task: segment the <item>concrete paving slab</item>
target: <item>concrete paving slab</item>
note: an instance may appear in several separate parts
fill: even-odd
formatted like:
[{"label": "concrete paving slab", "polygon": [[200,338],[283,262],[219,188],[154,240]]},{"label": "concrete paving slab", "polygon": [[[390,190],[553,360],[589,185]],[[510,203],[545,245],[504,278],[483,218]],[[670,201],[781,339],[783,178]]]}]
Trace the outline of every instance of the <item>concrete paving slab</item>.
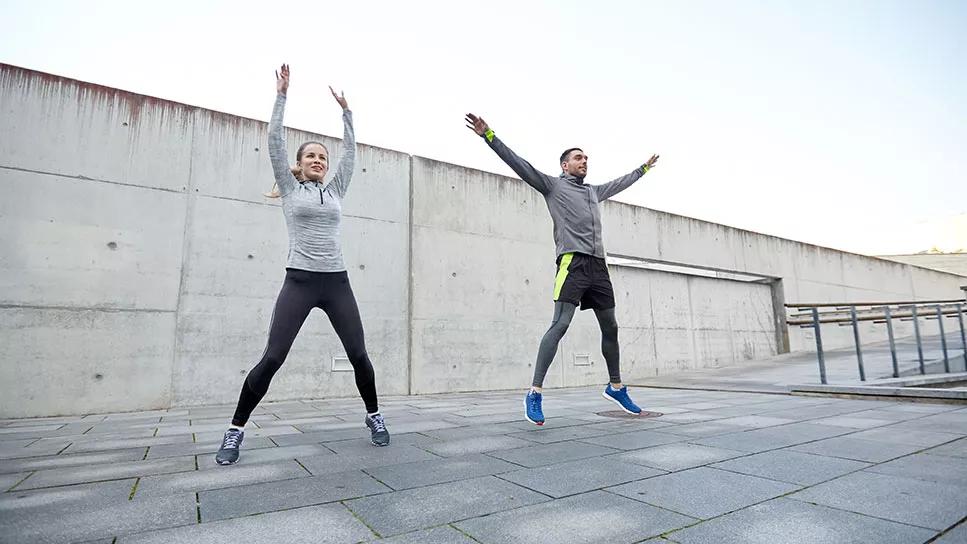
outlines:
[{"label": "concrete paving slab", "polygon": [[607,457],[671,472],[693,468],[737,457],[748,455],[748,453],[735,450],[730,450],[687,443],[675,443],[631,451]]},{"label": "concrete paving slab", "polygon": [[967,516],[967,491],[964,487],[876,473],[861,471],[810,488],[793,494],[788,498],[822,505],[916,526],[933,529],[938,531],[946,529]]},{"label": "concrete paving slab", "polygon": [[122,501],[105,504],[96,503],[83,508],[78,507],[78,503],[71,503],[60,506],[49,506],[33,509],[29,514],[23,511],[13,513],[8,510],[0,510],[0,533],[11,542],[50,543],[63,543],[97,539],[146,531],[154,529],[197,523],[197,512],[194,494],[183,494],[142,501]]},{"label": "concrete paving slab", "polygon": [[849,433],[849,429],[806,423],[796,423],[783,426],[749,431],[696,440],[692,442],[699,444],[754,453],[773,449],[777,449]]},{"label": "concrete paving slab", "polygon": [[17,484],[24,480],[31,473],[27,472],[21,473],[12,473],[0,474],[0,494],[12,488]]},{"label": "concrete paving slab", "polygon": [[868,472],[897,475],[909,478],[946,484],[953,484],[967,489],[967,465],[962,460],[952,457],[929,455],[920,453],[896,459],[867,468]]},{"label": "concrete paving slab", "polygon": [[871,418],[853,417],[849,415],[839,415],[826,418],[815,419],[809,420],[810,423],[824,425],[829,425],[854,429],[867,429],[885,426],[893,423],[888,420]]},{"label": "concrete paving slab", "polygon": [[872,463],[880,463],[925,449],[924,447],[899,444],[894,444],[857,439],[850,435],[827,439],[791,447],[790,449],[795,451]]},{"label": "concrete paving slab", "polygon": [[130,462],[143,460],[146,448],[129,449],[81,454],[68,454],[48,456],[0,460],[0,474],[9,472],[30,471],[78,466],[120,462]]},{"label": "concrete paving slab", "polygon": [[216,489],[249,485],[264,482],[309,477],[309,473],[294,460],[262,464],[225,466],[217,470],[195,471],[144,477],[140,479],[134,497],[135,501],[148,497],[154,497],[187,492],[197,492]]},{"label": "concrete paving slab", "polygon": [[460,531],[448,525],[445,525],[431,529],[418,531],[385,539],[379,540],[379,544],[473,544],[479,541],[473,540]]},{"label": "concrete paving slab", "polygon": [[[262,463],[271,463],[309,457],[331,456],[335,455],[328,449],[321,445],[303,445],[269,448],[245,449],[244,442],[240,452],[239,465],[250,465]],[[215,463],[213,454],[197,455],[199,470],[215,470],[225,468]]]},{"label": "concrete paving slab", "polygon": [[368,475],[360,471],[352,471],[325,475],[248,485],[208,491],[199,492],[200,512],[202,522],[233,518],[262,513],[322,504],[389,492],[391,489],[381,484]]},{"label": "concrete paving slab", "polygon": [[664,471],[621,461],[612,456],[602,458],[597,457],[553,465],[531,468],[500,474],[500,478],[555,498],[560,498],[664,474]]},{"label": "concrete paving slab", "polygon": [[925,452],[934,455],[940,455],[967,458],[967,438],[963,438],[946,444],[925,450]]},{"label": "concrete paving slab", "polygon": [[632,543],[696,522],[692,518],[639,503],[629,499],[600,491],[596,491],[567,498],[458,522],[456,526],[482,543],[487,544],[530,542],[550,542],[591,544]]},{"label": "concrete paving slab", "polygon": [[704,467],[686,470],[611,488],[608,491],[656,506],[701,519],[711,518],[800,489],[800,486]]},{"label": "concrete paving slab", "polygon": [[533,442],[508,436],[477,437],[472,435],[466,438],[446,441],[440,444],[425,446],[426,450],[440,456],[446,457],[459,456],[475,453],[495,452],[501,450],[510,450],[533,445]]},{"label": "concrete paving slab", "polygon": [[374,537],[372,532],[341,505],[336,504],[287,510],[210,523],[194,524],[167,530],[148,532],[119,538],[116,544],[225,544],[227,535],[243,535],[245,544],[273,544],[283,541],[287,544],[349,544],[368,540]]},{"label": "concrete paving slab", "polygon": [[179,472],[195,471],[195,462],[193,457],[181,457],[150,461],[141,461],[92,465],[42,470],[38,471],[16,488],[22,490],[75,484]]},{"label": "concrete paving slab", "polygon": [[[151,460],[173,457],[196,455],[215,454],[221,446],[221,440],[216,441],[209,441],[197,443],[171,444],[152,446],[148,449],[146,459]],[[276,446],[268,437],[251,437],[246,436],[243,440],[243,447],[245,451]]]},{"label": "concrete paving slab", "polygon": [[934,531],[825,507],[779,498],[738,511],[694,526],[670,533],[667,538],[681,544],[865,544],[874,542],[878,544],[904,544],[925,542],[937,533]]},{"label": "concrete paving slab", "polygon": [[[370,435],[365,438],[359,438],[337,441],[328,441],[323,443],[324,446],[338,454],[355,455],[363,455],[372,452],[374,448]],[[429,437],[419,433],[407,433],[403,434],[391,434],[391,446],[401,446],[408,445],[422,447],[438,444],[442,441]]]},{"label": "concrete paving slab", "polygon": [[66,508],[84,509],[96,506],[108,506],[112,504],[122,503],[128,499],[134,486],[136,478],[128,479],[34,490],[9,492],[0,494],[0,511],[5,512],[10,515],[18,515],[27,516],[42,513],[45,509]]},{"label": "concrete paving slab", "polygon": [[491,476],[475,479],[401,491],[349,501],[344,503],[373,530],[383,536],[389,536],[494,513],[550,500],[545,496]]},{"label": "concrete paving slab", "polygon": [[967,523],[962,523],[949,530],[931,544],[962,544],[967,542]]},{"label": "concrete paving slab", "polygon": [[565,442],[546,445],[540,445],[508,450],[491,451],[488,455],[526,467],[532,467],[561,463],[574,460],[605,455],[618,452],[619,450],[612,448],[579,442]]},{"label": "concrete paving slab", "polygon": [[669,427],[663,430],[664,433],[685,436],[691,438],[699,438],[716,436],[736,433],[751,430],[751,428],[742,426],[722,423],[715,421],[709,421],[678,425],[673,427]]},{"label": "concrete paving slab", "polygon": [[93,437],[88,441],[84,442],[73,442],[65,452],[69,454],[122,449],[154,446],[166,444],[185,444],[194,442],[191,434],[177,435],[159,437],[129,438],[107,439],[100,439]]},{"label": "concrete paving slab", "polygon": [[676,442],[686,441],[686,438],[680,435],[672,434],[659,431],[642,430],[641,431],[613,434],[592,438],[582,439],[582,442],[623,450],[634,450],[642,448]]},{"label": "concrete paving slab", "polygon": [[395,490],[405,489],[476,478],[483,476],[505,473],[519,469],[519,466],[482,454],[471,454],[466,456],[443,458],[420,462],[370,468],[364,470],[379,481]]},{"label": "concrete paving slab", "polygon": [[[854,438],[887,443],[931,447],[954,441],[963,437],[963,435],[944,432],[938,432],[922,430],[918,428],[911,428],[904,424],[857,432],[849,436]],[[910,426],[916,426],[911,421]]]},{"label": "concrete paving slab", "polygon": [[788,450],[775,450],[713,464],[712,467],[769,479],[807,486],[823,482],[871,466],[867,463]]},{"label": "concrete paving slab", "polygon": [[368,453],[361,453],[357,455],[342,455],[334,454],[318,456],[301,457],[297,458],[301,464],[314,475],[328,474],[347,471],[408,463],[441,459],[440,457],[424,450],[413,446],[392,446],[379,448],[375,447]]}]

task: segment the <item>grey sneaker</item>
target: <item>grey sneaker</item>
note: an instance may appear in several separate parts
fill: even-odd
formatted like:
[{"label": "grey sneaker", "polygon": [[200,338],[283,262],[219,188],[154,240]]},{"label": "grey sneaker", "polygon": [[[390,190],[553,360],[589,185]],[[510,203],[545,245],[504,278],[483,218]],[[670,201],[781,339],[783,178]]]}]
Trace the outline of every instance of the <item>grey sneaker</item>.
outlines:
[{"label": "grey sneaker", "polygon": [[244,431],[232,428],[230,428],[224,435],[222,444],[215,458],[215,462],[220,465],[231,465],[237,463],[239,456],[239,449],[244,437]]},{"label": "grey sneaker", "polygon": [[371,437],[372,443],[376,446],[387,446],[390,442],[390,436],[386,428],[385,423],[381,414],[377,414],[371,417],[368,414],[365,420],[366,425],[371,431]]}]

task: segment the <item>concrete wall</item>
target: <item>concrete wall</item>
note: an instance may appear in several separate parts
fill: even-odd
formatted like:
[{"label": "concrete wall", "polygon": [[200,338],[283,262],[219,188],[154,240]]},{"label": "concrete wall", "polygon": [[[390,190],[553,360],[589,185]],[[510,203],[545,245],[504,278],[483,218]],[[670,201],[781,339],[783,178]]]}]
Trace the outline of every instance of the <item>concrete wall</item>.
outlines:
[{"label": "concrete wall", "polygon": [[[0,310],[0,418],[234,402],[243,376],[261,355],[274,301],[282,280],[287,241],[279,203],[260,196],[271,184],[264,123],[0,64],[0,192]],[[538,341],[549,321],[555,258],[549,218],[542,197],[517,180],[387,150],[361,145],[349,198],[344,202],[344,250],[382,395],[521,387],[529,382]],[[757,274],[778,280],[770,285],[613,266],[625,381],[652,375],[767,356],[777,352],[775,302],[957,297],[964,278],[831,250],[611,201],[603,207],[608,251],[648,259]],[[356,395],[351,373],[331,371],[331,361],[343,352],[324,314],[311,315],[269,393],[269,399]],[[548,375],[547,386],[603,383],[607,376],[593,314],[579,313]],[[323,139],[337,156],[338,140],[290,129],[290,149],[307,139]],[[792,348],[810,348],[809,339],[792,330]],[[823,339],[831,346],[851,339],[834,333]]]},{"label": "concrete wall", "polygon": [[892,261],[909,264],[916,266],[959,275],[964,276],[964,285],[967,285],[967,253],[946,253],[942,254],[921,254],[899,255],[887,255],[879,256],[879,258]]},{"label": "concrete wall", "polygon": [[[243,376],[261,355],[275,298],[283,278],[287,241],[279,203],[261,196],[273,183],[266,148],[266,124],[0,64],[0,192],[0,296],[0,418],[234,402]],[[361,145],[344,219],[344,251],[364,321],[370,355],[379,366],[380,390],[388,395],[408,392],[408,323],[409,155]],[[343,395],[356,391],[351,372],[331,372],[331,359],[344,353],[324,314],[312,313],[268,397],[272,398]],[[304,139],[323,139],[338,158],[339,140],[291,130],[287,136],[292,152]]]},{"label": "concrete wall", "polygon": [[[680,263],[728,271],[737,271],[782,279],[782,297],[786,303],[867,302],[963,298],[960,288],[966,278],[937,271],[830,249],[616,202],[606,202],[604,208],[607,247],[609,252],[675,263]],[[846,328],[832,327],[823,333],[824,346],[831,348],[852,345],[852,331]],[[789,331],[791,351],[815,348],[812,331],[795,328]],[[885,327],[868,323],[861,330],[862,338],[874,341],[886,338]],[[912,335],[912,323],[897,323],[896,333],[901,336]]]},{"label": "concrete wall", "polygon": [[[413,262],[412,385],[416,393],[519,387],[530,383],[537,346],[551,319],[553,282],[556,272],[551,223],[543,197],[518,180],[421,158],[413,158]],[[770,286],[614,266],[610,267],[616,291],[623,378],[628,382],[658,374],[772,355],[777,352]],[[545,382],[548,387],[605,383],[609,377],[600,350],[600,334],[592,312],[579,312],[563,341]],[[617,232],[627,229],[649,232],[634,225],[615,225],[622,220],[621,207],[606,206],[605,240],[610,249]]]}]

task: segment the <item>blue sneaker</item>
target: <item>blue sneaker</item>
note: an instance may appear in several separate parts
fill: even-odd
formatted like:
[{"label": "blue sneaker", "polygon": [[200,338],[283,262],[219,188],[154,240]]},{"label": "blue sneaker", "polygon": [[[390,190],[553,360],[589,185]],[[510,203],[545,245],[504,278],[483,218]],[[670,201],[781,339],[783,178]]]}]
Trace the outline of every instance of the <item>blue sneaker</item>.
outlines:
[{"label": "blue sneaker", "polygon": [[524,401],[525,407],[525,418],[532,423],[540,426],[544,424],[544,416],[542,412],[542,395],[534,391],[530,391],[526,396]]},{"label": "blue sneaker", "polygon": [[622,386],[621,390],[614,390],[609,383],[602,394],[603,397],[617,404],[621,409],[630,414],[637,415],[642,412],[641,408],[636,405],[630,398],[627,391],[627,386]]}]

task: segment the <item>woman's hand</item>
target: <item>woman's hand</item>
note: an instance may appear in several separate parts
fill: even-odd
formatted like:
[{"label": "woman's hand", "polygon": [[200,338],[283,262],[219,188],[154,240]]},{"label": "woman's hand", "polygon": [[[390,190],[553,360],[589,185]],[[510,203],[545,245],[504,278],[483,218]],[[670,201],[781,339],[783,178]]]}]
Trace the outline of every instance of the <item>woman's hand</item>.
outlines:
[{"label": "woman's hand", "polygon": [[283,64],[280,71],[276,71],[277,86],[277,90],[278,94],[285,96],[289,85],[289,80],[290,72],[288,64]]},{"label": "woman's hand", "polygon": [[349,109],[347,100],[345,99],[344,92],[340,92],[340,94],[336,93],[330,85],[329,87],[331,92],[333,96],[337,102],[341,106],[344,111]]}]

